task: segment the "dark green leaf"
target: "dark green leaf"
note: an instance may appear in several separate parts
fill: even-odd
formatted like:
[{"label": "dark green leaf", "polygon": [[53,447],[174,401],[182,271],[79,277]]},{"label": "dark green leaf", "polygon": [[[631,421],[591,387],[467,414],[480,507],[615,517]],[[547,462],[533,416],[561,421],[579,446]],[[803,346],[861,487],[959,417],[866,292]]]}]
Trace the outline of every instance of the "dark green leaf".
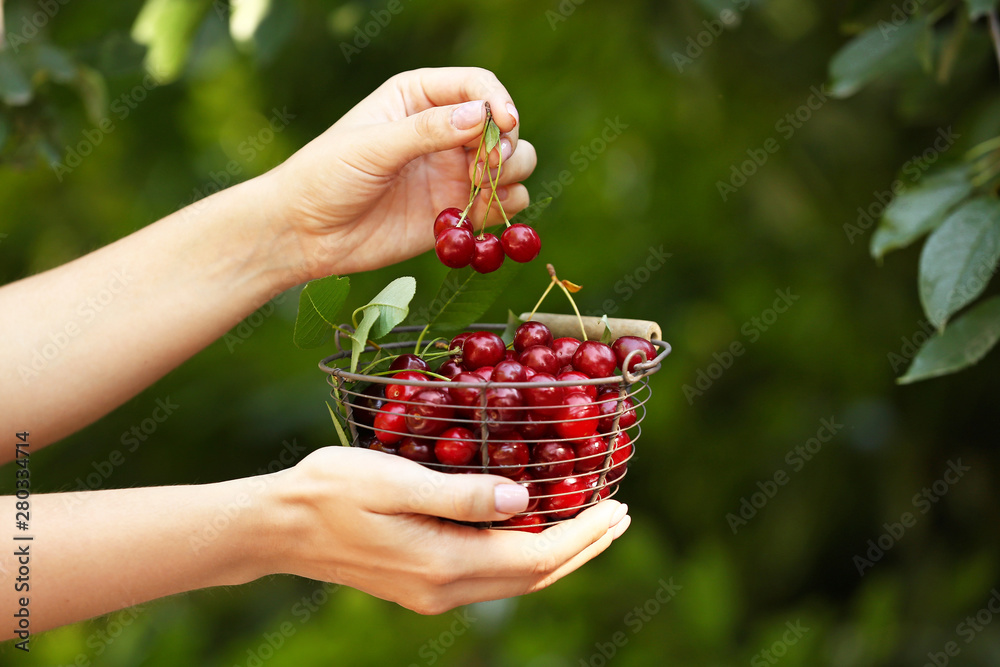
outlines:
[{"label": "dark green leaf", "polygon": [[[384,288],[366,305],[356,309],[352,317],[356,329],[352,337],[352,349],[351,372],[356,371],[360,356],[369,339],[378,340],[386,335],[406,318],[409,311],[409,304],[415,294],[416,282],[413,277],[406,276],[395,279]],[[364,313],[360,323],[356,322],[358,313]]]},{"label": "dark green leaf", "polygon": [[524,265],[508,260],[496,271],[486,274],[481,274],[468,267],[449,271],[442,285],[434,299],[430,311],[433,315],[428,322],[428,332],[432,335],[447,335],[464,329],[486,312]]},{"label": "dark green leaf", "polygon": [[303,349],[315,348],[323,344],[333,333],[333,325],[337,323],[337,316],[350,291],[350,282],[348,277],[341,278],[335,275],[309,282],[303,289],[300,295],[298,312],[295,324],[293,339],[296,346]]},{"label": "dark green leaf", "polygon": [[992,197],[980,197],[964,204],[953,212],[929,238],[921,253],[919,269],[919,283],[920,299],[930,322],[942,330],[951,315],[977,297],[985,288],[1000,257],[1000,201]]},{"label": "dark green leaf", "polygon": [[342,446],[349,447],[351,443],[344,429],[344,428],[335,412],[328,402],[326,403],[336,430],[337,434]]},{"label": "dark green leaf", "polygon": [[876,231],[872,238],[870,252],[874,258],[881,259],[889,251],[905,247],[939,226],[948,212],[972,191],[965,167],[958,167],[923,178],[918,184],[900,193],[887,207]]},{"label": "dark green leaf", "polygon": [[998,3],[997,0],[966,0],[966,4],[968,8],[968,12],[969,18],[975,20],[987,14],[992,10],[996,8]]},{"label": "dark green leaf", "polygon": [[54,81],[65,84],[71,82],[77,75],[77,67],[65,52],[51,45],[42,43],[34,52],[36,70],[45,72]]},{"label": "dark green leaf", "polygon": [[33,99],[33,92],[29,80],[19,65],[9,51],[0,50],[0,99],[9,106],[22,106],[28,104]]},{"label": "dark green leaf", "polygon": [[926,19],[914,17],[899,26],[886,21],[881,21],[843,46],[830,61],[829,72],[831,94],[836,97],[848,97],[873,80],[883,75],[898,71],[915,62],[917,57],[917,45],[923,34],[926,24]]},{"label": "dark green leaf", "polygon": [[921,348],[904,376],[896,380],[900,384],[907,384],[921,380],[952,373],[974,364],[987,354],[1000,338],[1000,297],[993,297],[978,304],[958,318],[942,333],[933,335]]},{"label": "dark green leaf", "polygon": [[508,317],[506,326],[500,337],[508,347],[513,341],[517,329],[520,325],[521,321],[518,317],[512,310],[508,309]]}]

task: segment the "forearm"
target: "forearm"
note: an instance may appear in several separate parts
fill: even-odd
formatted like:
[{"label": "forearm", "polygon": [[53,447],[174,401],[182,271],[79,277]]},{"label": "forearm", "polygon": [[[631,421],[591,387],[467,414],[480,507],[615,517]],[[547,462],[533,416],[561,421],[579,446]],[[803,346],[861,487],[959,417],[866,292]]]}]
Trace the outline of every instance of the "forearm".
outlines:
[{"label": "forearm", "polygon": [[[65,265],[0,288],[0,340],[4,341],[0,354],[0,432],[30,431],[33,444],[41,446],[62,438],[115,408],[213,341],[278,292],[295,284],[297,271],[288,258],[296,256],[295,240],[267,217],[270,203],[266,180],[259,178],[216,194],[112,244]],[[5,450],[0,459],[10,459]]]},{"label": "forearm", "polygon": [[[2,588],[0,616],[10,620],[20,597],[28,598],[32,633],[135,605],[164,596],[205,587],[245,583],[263,575],[266,549],[266,481],[268,476],[207,485],[145,488],[32,496],[30,521],[32,541],[9,542],[0,552]],[[2,498],[2,517],[14,520],[14,497]],[[10,639],[14,628],[4,622],[0,639]],[[15,548],[28,549],[28,553],[19,564]],[[19,565],[28,565],[28,576],[18,575]],[[28,585],[15,591],[15,583]]]}]

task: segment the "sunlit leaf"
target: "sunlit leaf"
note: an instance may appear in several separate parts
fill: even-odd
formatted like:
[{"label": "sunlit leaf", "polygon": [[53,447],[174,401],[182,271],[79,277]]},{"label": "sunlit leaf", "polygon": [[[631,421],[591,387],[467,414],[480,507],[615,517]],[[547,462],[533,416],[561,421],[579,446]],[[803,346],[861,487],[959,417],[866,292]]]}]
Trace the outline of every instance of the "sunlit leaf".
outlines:
[{"label": "sunlit leaf", "polygon": [[204,15],[212,4],[212,0],[146,0],[136,19],[132,29],[132,37],[138,43],[149,47],[144,61],[146,68],[161,84],[177,79],[187,60],[188,53],[196,31]]},{"label": "sunlit leaf", "polygon": [[[386,335],[404,320],[409,312],[409,304],[415,294],[416,282],[413,277],[406,276],[395,279],[384,288],[366,305],[356,309],[352,317],[356,329],[352,337],[352,350],[351,371],[355,372],[361,354],[369,340],[378,340]],[[356,320],[359,313],[364,313],[360,323]]]}]

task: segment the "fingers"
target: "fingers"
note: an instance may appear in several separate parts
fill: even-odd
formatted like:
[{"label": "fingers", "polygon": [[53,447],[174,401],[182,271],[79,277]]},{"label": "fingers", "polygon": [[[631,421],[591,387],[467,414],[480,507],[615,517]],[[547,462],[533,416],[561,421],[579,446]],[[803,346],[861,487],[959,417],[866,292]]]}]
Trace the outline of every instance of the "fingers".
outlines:
[{"label": "fingers", "polygon": [[[504,161],[500,168],[498,185],[502,185],[524,181],[532,174],[537,164],[537,154],[533,145],[527,141],[520,141],[517,152],[511,153],[510,145],[506,139],[501,139],[501,148],[504,152]],[[482,162],[474,162],[475,155],[472,153],[468,154],[470,179],[476,183],[482,182],[485,188],[489,188],[490,178],[497,179],[497,172],[495,164],[488,174],[483,174],[483,167]]]},{"label": "fingers", "polygon": [[461,475],[440,473],[397,456],[385,461],[380,460],[378,470],[373,472],[371,483],[377,486],[379,493],[373,495],[370,510],[387,514],[412,513],[469,522],[500,521],[526,509],[528,502],[528,493],[526,488],[506,478],[492,475]]},{"label": "fingers", "polygon": [[511,96],[495,74],[486,69],[476,68],[451,67],[447,68],[425,68],[397,75],[396,84],[412,106],[408,105],[408,110],[417,111],[436,106],[450,105],[473,100],[489,100],[494,119],[501,131],[507,133],[515,131],[512,141],[516,144],[516,130],[518,115]]}]

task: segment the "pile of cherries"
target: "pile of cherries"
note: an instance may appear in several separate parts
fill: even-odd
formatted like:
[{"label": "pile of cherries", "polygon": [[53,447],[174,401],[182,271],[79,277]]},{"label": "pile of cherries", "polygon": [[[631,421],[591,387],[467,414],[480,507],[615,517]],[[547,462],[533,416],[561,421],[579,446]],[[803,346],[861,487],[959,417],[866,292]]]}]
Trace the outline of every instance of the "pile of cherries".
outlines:
[{"label": "pile of cherries", "polygon": [[[539,533],[547,522],[570,518],[587,506],[612,494],[627,468],[634,448],[627,430],[637,422],[636,409],[628,392],[620,392],[617,382],[582,384],[586,380],[611,377],[627,361],[630,371],[641,361],[654,359],[656,349],[647,339],[622,335],[611,344],[565,337],[555,339],[546,325],[529,320],[516,330],[511,350],[496,333],[481,331],[459,334],[450,343],[451,356],[434,372],[457,384],[453,388],[422,387],[421,383],[433,381],[428,363],[416,355],[404,354],[392,360],[390,384],[372,383],[364,391],[351,393],[351,415],[363,446],[404,457],[446,472],[502,474],[528,488],[530,501],[527,510],[498,525]],[[484,425],[488,435],[485,462],[480,442]],[[491,383],[519,383],[517,387],[497,387]],[[564,386],[552,384],[559,382],[582,382]]]},{"label": "pile of cherries", "polygon": [[471,223],[462,210],[453,207],[442,210],[434,221],[435,252],[442,263],[451,268],[461,268],[471,265],[474,270],[483,274],[495,271],[503,264],[505,255],[515,261],[522,263],[529,262],[539,255],[541,244],[539,236],[533,228],[523,223],[515,223],[508,226],[498,239],[494,234],[485,231],[476,236]]}]

